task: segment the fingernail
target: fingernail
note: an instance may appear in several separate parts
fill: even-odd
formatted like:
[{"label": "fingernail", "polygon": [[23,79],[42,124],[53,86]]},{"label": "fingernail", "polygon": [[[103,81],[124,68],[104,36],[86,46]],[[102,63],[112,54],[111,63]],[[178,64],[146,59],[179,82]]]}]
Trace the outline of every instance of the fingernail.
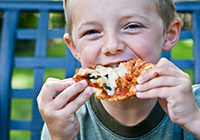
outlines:
[{"label": "fingernail", "polygon": [[137,92],[136,95],[138,97],[139,97],[143,94],[141,92]]},{"label": "fingernail", "polygon": [[87,81],[86,80],[83,80],[79,82],[85,86],[87,86]]},{"label": "fingernail", "polygon": [[142,77],[141,76],[137,78],[137,82],[140,83],[142,83]]},{"label": "fingernail", "polygon": [[70,85],[72,85],[76,83],[75,81],[70,81]]},{"label": "fingernail", "polygon": [[92,88],[88,87],[85,89],[85,92],[90,93],[92,93]]},{"label": "fingernail", "polygon": [[139,92],[142,88],[142,85],[136,85],[136,88]]}]

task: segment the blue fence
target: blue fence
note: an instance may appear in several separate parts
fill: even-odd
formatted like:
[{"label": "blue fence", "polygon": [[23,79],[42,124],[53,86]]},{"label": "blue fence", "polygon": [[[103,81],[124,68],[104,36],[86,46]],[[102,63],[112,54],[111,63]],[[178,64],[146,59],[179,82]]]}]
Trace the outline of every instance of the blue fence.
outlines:
[{"label": "blue fence", "polygon": [[[80,65],[72,56],[68,49],[66,51],[66,55],[64,58],[46,57],[47,43],[47,39],[62,38],[65,31],[65,29],[48,29],[49,17],[49,13],[53,11],[58,12],[63,12],[62,2],[32,1],[21,2],[11,1],[13,2],[5,1],[0,1],[0,10],[3,15],[2,27],[1,31],[0,52],[0,135],[2,140],[8,140],[10,130],[20,130],[24,131],[27,130],[31,132],[31,136],[30,136],[32,140],[40,140],[40,133],[43,123],[39,112],[37,107],[36,98],[39,92],[44,81],[44,74],[46,68],[61,68],[65,69],[66,76],[64,77],[69,77],[73,76],[75,68],[79,67]],[[181,33],[180,39],[194,39],[193,54],[193,59],[189,60],[177,60],[171,59],[171,55],[170,52],[166,53],[163,53],[163,55],[174,62],[178,66],[183,69],[190,69],[194,70],[194,83],[200,83],[200,55],[197,53],[200,53],[200,2],[184,2],[175,4],[179,12],[188,12],[192,14],[192,30],[183,30]],[[34,81],[33,88],[25,89],[12,89],[11,84],[12,72],[13,68],[30,68],[34,69]],[[10,119],[10,109],[11,99],[32,99],[32,115],[31,120],[14,120]],[[35,40],[35,52],[34,57],[14,57],[15,44],[16,40]],[[28,11],[33,12],[37,11],[39,14],[38,25],[36,29],[22,29],[18,28],[19,14],[23,11]]]}]

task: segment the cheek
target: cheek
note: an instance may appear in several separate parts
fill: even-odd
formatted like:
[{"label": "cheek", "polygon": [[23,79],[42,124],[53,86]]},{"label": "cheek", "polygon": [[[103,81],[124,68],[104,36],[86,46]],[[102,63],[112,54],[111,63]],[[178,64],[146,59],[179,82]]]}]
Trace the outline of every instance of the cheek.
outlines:
[{"label": "cheek", "polygon": [[152,63],[157,63],[160,58],[162,52],[163,42],[163,38],[160,36],[155,37],[157,38],[151,38],[148,42],[144,43],[148,45],[145,45],[143,50],[144,54],[141,55],[145,58],[144,59]]},{"label": "cheek", "polygon": [[139,45],[136,45],[138,46],[134,48],[134,50],[139,57],[144,60],[152,63],[157,63],[160,57],[162,50],[162,46],[159,45],[152,42],[151,43],[143,41],[144,42],[139,43]]},{"label": "cheek", "polygon": [[95,64],[95,60],[96,60],[97,53],[96,49],[92,49],[95,48],[90,46],[85,47],[87,46],[82,46],[79,50],[80,61],[82,65],[82,67],[84,67],[91,66]]},{"label": "cheek", "polygon": [[148,49],[145,50],[149,52],[146,52],[146,55],[144,57],[145,60],[147,60],[152,63],[157,63],[161,55],[161,49],[159,48],[155,48],[157,47],[153,48],[152,46],[152,48],[148,50]]}]

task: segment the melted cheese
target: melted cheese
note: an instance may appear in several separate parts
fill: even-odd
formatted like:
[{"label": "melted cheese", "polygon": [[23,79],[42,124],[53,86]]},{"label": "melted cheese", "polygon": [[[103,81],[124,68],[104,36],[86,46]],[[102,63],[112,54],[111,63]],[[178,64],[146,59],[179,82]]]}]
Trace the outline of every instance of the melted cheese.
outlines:
[{"label": "melted cheese", "polygon": [[96,67],[96,71],[92,72],[91,74],[96,77],[98,75],[102,77],[95,80],[96,79],[91,79],[90,78],[91,82],[95,83],[96,82],[100,84],[100,86],[103,86],[109,96],[113,96],[115,92],[115,88],[117,87],[116,80],[120,77],[124,76],[126,71],[126,67],[122,64],[120,64],[119,67],[114,68],[101,66],[100,65]]},{"label": "melted cheese", "polygon": [[119,63],[121,64],[117,67],[113,69],[117,72],[117,73],[119,77],[122,77],[126,75],[124,74],[128,71],[127,70],[126,66],[122,63]]},{"label": "melted cheese", "polygon": [[101,93],[102,91],[102,89],[97,88],[93,87],[91,87],[93,91],[94,92],[95,92],[98,97]]}]

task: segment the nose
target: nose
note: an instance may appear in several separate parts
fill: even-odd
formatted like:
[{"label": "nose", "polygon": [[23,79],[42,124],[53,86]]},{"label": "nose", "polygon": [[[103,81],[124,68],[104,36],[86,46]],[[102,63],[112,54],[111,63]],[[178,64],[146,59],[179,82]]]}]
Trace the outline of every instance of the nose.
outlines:
[{"label": "nose", "polygon": [[105,36],[103,43],[102,52],[104,54],[108,56],[109,55],[114,55],[124,51],[125,47],[120,38],[115,34],[116,35],[109,35]]}]

